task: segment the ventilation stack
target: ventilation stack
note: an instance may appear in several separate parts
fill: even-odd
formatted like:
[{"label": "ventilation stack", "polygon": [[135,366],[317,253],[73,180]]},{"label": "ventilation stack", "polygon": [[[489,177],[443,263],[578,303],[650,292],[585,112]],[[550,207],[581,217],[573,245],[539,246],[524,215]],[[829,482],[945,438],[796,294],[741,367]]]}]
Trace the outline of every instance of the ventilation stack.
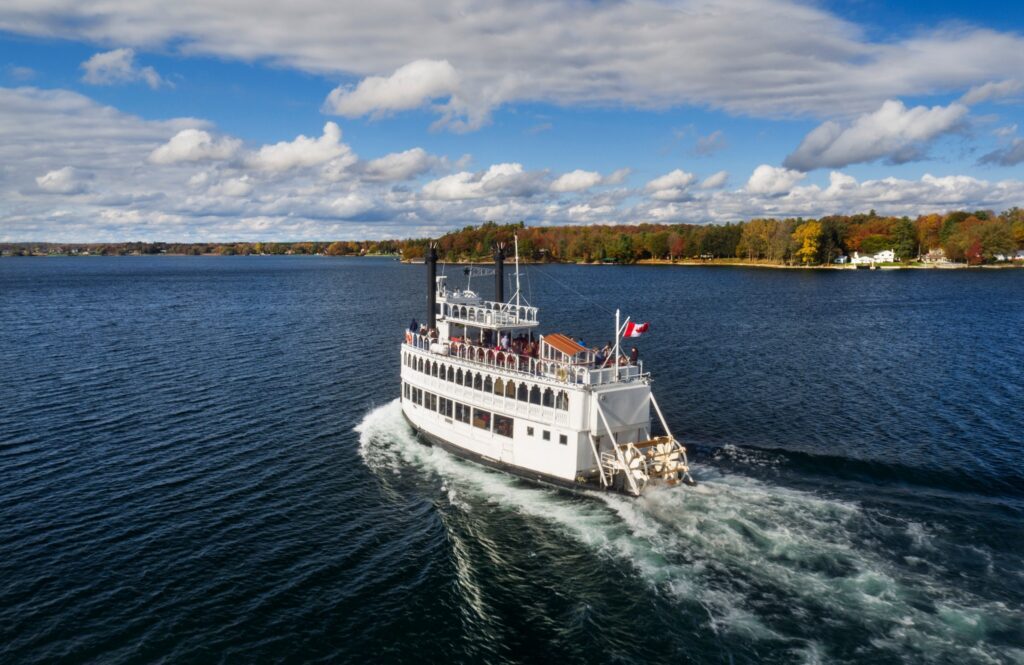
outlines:
[{"label": "ventilation stack", "polygon": [[428,269],[428,279],[427,302],[428,311],[427,320],[428,329],[432,330],[436,329],[436,314],[437,304],[436,299],[437,283],[436,285],[438,255],[436,242],[431,241],[428,245],[425,261]]}]

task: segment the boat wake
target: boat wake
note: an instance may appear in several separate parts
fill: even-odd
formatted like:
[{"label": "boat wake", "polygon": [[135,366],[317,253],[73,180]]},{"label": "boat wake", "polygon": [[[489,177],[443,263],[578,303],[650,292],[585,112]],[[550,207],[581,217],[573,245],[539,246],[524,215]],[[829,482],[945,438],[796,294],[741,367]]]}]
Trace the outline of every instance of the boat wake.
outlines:
[{"label": "boat wake", "polygon": [[[1022,658],[1019,612],[1003,601],[978,596],[959,584],[946,552],[961,547],[945,534],[897,516],[879,516],[854,503],[777,486],[742,475],[722,473],[712,466],[694,465],[697,488],[657,489],[638,499],[593,492],[591,500],[539,487],[467,462],[419,442],[404,420],[398,400],[370,411],[358,426],[361,458],[383,483],[395,490],[414,477],[441,488],[446,509],[469,516],[483,508],[503,510],[531,523],[540,522],[585,547],[595,556],[622,564],[653,594],[667,600],[714,637],[777,647],[788,659],[844,661],[876,657],[958,662],[1003,662]],[[467,602],[485,615],[485,602],[478,586],[467,582]],[[471,579],[474,572],[465,566],[459,575]],[[462,549],[468,546],[461,538],[453,539]]]}]

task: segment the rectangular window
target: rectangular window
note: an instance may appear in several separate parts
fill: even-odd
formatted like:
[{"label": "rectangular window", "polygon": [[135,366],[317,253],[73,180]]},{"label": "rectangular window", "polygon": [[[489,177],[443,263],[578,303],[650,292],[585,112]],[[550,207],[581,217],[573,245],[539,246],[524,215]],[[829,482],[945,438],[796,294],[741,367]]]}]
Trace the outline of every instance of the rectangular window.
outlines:
[{"label": "rectangular window", "polygon": [[455,403],[455,419],[462,423],[470,423],[470,407],[460,403]]},{"label": "rectangular window", "polygon": [[532,437],[533,435],[534,437],[534,428],[532,427],[527,427],[527,435]]},{"label": "rectangular window", "polygon": [[407,400],[409,399],[410,395],[410,387],[408,383],[403,382],[403,397]]},{"label": "rectangular window", "polygon": [[453,411],[453,403],[451,400],[442,397],[439,401],[439,412],[446,417],[451,418]]},{"label": "rectangular window", "polygon": [[494,432],[499,435],[510,438],[513,436],[513,431],[514,423],[513,419],[505,416],[495,414],[494,419]]},{"label": "rectangular window", "polygon": [[546,441],[550,441],[551,438],[550,431],[545,430],[543,431],[542,432],[542,439]]},{"label": "rectangular window", "polygon": [[437,395],[430,393],[426,393],[426,407],[432,411],[437,411]]},{"label": "rectangular window", "polygon": [[559,434],[559,443],[563,445],[567,445],[567,435],[563,434]]},{"label": "rectangular window", "polygon": [[490,430],[491,420],[491,413],[489,412],[478,409],[473,409],[473,418],[472,423],[474,427],[486,430]]}]

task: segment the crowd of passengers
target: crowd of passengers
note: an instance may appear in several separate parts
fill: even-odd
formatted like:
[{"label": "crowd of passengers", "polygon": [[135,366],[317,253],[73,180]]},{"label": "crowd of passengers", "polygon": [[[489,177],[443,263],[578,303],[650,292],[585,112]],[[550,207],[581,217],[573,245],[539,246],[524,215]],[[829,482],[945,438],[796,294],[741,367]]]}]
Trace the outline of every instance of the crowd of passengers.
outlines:
[{"label": "crowd of passengers", "polygon": [[[492,330],[483,330],[483,341],[478,345],[492,351],[510,352],[523,357],[538,358],[539,350],[539,341],[524,333],[511,338],[506,331],[496,340]],[[587,361],[578,364],[595,368],[614,366],[614,346],[611,341],[599,348],[589,349],[581,338],[575,342],[587,351]],[[433,341],[438,341],[439,335],[437,330],[418,323],[414,317],[410,325],[409,330]],[[619,365],[636,365],[638,361],[638,348],[633,346],[628,357],[619,356]],[[457,343],[464,342],[462,338],[453,336],[450,341]]]}]

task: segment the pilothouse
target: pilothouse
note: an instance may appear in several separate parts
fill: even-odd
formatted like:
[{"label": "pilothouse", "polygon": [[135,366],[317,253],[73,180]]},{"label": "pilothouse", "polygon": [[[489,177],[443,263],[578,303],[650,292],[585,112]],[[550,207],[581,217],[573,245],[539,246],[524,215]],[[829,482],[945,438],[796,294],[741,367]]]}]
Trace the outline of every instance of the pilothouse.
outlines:
[{"label": "pilothouse", "polygon": [[[427,441],[462,457],[536,481],[568,488],[616,491],[635,496],[654,485],[692,484],[685,447],[672,435],[651,389],[651,380],[641,360],[623,355],[619,341],[623,334],[639,335],[647,324],[620,323],[617,311],[615,346],[609,350],[587,348],[563,333],[539,333],[538,309],[525,302],[520,291],[517,241],[515,249],[515,293],[505,301],[504,244],[495,248],[495,301],[486,301],[468,288],[450,290],[447,276],[437,276],[437,246],[431,243],[427,253],[427,320],[421,325],[413,321],[401,347],[402,410],[411,425]],[[662,434],[652,435],[652,409],[659,420]]]}]

